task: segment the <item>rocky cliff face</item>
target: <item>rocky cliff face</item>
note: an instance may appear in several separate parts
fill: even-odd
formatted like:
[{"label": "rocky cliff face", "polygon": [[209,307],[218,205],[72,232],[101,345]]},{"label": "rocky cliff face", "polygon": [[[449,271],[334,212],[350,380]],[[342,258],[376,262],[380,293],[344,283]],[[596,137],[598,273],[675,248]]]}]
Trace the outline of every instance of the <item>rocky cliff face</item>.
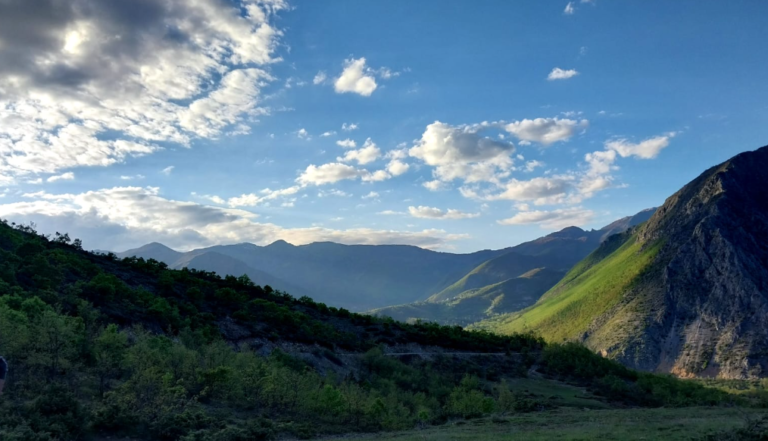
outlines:
[{"label": "rocky cliff face", "polygon": [[725,378],[748,378],[768,375],[768,146],[755,151],[743,153],[707,171],[669,198],[637,233],[638,241],[645,246],[661,245],[655,262],[626,294],[621,304],[610,313],[614,317],[622,311],[641,312],[637,318],[626,323],[636,332],[625,332],[623,342],[601,338],[612,327],[608,316],[596,321],[586,340],[604,343],[597,348],[632,366],[648,370],[668,371],[682,376],[717,376]]}]

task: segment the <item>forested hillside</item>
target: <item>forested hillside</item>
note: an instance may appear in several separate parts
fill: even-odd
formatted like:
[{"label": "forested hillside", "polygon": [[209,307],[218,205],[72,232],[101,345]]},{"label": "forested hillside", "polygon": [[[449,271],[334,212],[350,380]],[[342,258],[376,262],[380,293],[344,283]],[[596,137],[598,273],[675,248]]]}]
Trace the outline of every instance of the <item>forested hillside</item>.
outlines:
[{"label": "forested hillside", "polygon": [[[246,278],[223,277],[194,270],[170,270],[160,262],[87,253],[66,235],[39,236],[31,226],[12,226],[0,222],[0,352],[12,366],[0,405],[0,438],[7,440],[89,439],[98,436],[128,435],[142,439],[204,441],[271,439],[279,433],[304,438],[323,433],[400,429],[501,412],[522,412],[564,405],[636,405],[643,406],[711,404],[733,400],[727,394],[692,383],[632,371],[576,345],[545,345],[541,339],[525,335],[500,336],[429,324],[409,325],[350,312],[255,285]],[[526,383],[518,383],[530,373],[570,383],[551,382],[553,389],[582,388],[584,397],[569,404],[527,391]]]}]

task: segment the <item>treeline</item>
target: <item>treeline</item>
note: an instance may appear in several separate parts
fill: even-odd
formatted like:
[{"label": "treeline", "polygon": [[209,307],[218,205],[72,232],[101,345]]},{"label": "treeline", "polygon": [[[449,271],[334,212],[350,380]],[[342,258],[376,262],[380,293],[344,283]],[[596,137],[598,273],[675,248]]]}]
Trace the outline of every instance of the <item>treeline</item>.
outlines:
[{"label": "treeline", "polygon": [[[689,382],[631,371],[576,345],[545,345],[541,339],[530,335],[502,336],[425,323],[411,325],[349,312],[254,284],[246,277],[224,277],[193,270],[170,270],[161,262],[133,258],[120,260],[113,255],[97,255],[83,251],[80,242],[58,233],[52,237],[38,235],[33,227],[0,224],[0,354],[10,361],[10,372],[5,395],[0,398],[0,440],[57,440],[84,439],[98,433],[163,440],[212,441],[270,439],[283,432],[305,439],[323,433],[403,429],[500,412],[533,411],[547,406],[546,401],[510,388],[504,378],[523,376],[534,365],[543,374],[581,384],[611,400],[626,404],[652,406],[715,404],[732,400],[727,394]],[[432,360],[399,360],[382,353],[381,347],[411,343],[457,351],[509,353],[498,362],[437,357]],[[323,370],[279,350],[260,357],[253,350],[254,342],[301,344],[336,366]]]}]

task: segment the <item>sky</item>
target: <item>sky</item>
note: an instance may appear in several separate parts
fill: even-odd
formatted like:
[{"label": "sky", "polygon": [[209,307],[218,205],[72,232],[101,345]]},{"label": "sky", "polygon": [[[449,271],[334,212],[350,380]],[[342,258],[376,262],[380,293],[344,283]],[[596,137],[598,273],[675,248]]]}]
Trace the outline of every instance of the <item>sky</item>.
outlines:
[{"label": "sky", "polygon": [[768,1],[674,1],[453,1],[113,0],[0,0],[0,218],[26,224],[33,221],[40,233],[66,232],[83,240],[85,248],[120,251],[157,241],[180,250],[243,242],[265,245],[281,239],[297,245],[328,240],[349,244],[408,244],[441,251],[466,252],[511,246],[572,225],[590,230],[656,205],[706,169],[738,153],[768,144]]}]

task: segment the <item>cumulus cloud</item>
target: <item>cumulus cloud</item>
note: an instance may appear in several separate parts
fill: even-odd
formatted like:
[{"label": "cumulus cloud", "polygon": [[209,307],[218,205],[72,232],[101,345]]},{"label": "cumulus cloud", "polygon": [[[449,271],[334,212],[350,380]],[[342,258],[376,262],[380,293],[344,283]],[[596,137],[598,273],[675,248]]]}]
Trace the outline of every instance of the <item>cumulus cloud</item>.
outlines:
[{"label": "cumulus cloud", "polygon": [[589,124],[588,120],[584,119],[577,121],[577,120],[553,118],[537,118],[535,119],[526,119],[509,123],[504,126],[504,130],[513,135],[522,141],[536,142],[541,144],[547,146],[559,141],[564,141],[569,139],[576,134],[577,130],[582,130],[587,128]]},{"label": "cumulus cloud", "polygon": [[480,214],[478,213],[469,213],[454,209],[449,209],[445,211],[438,208],[423,206],[409,206],[408,211],[411,217],[431,219],[449,219],[453,220],[458,219],[477,218]]},{"label": "cumulus cloud", "polygon": [[358,59],[347,59],[344,63],[344,68],[341,74],[334,82],[334,88],[337,93],[356,93],[362,96],[370,96],[378,87],[375,79],[366,66],[366,59],[363,57]]},{"label": "cumulus cloud", "polygon": [[376,199],[380,196],[378,192],[372,191],[367,194],[361,197],[363,199]]},{"label": "cumulus cloud", "polygon": [[572,189],[572,181],[569,177],[563,176],[558,177],[538,177],[528,180],[523,180],[511,179],[503,185],[503,192],[487,196],[483,199],[490,200],[534,201],[534,203],[542,204],[560,200]]},{"label": "cumulus cloud", "polygon": [[409,155],[422,160],[429,165],[436,166],[458,163],[470,163],[493,159],[502,156],[509,156],[514,150],[514,146],[508,143],[497,141],[491,138],[479,135],[477,128],[469,126],[451,126],[441,122],[437,121],[427,126],[419,141],[409,151]]},{"label": "cumulus cloud", "polygon": [[161,170],[162,173],[166,175],[170,175],[173,171],[175,168],[175,166],[169,166]]},{"label": "cumulus cloud", "polygon": [[357,143],[353,140],[348,138],[347,139],[335,141],[337,145],[343,148],[355,148]]},{"label": "cumulus cloud", "polygon": [[580,192],[587,197],[596,192],[612,187],[614,180],[612,173],[620,168],[615,163],[619,157],[635,157],[641,159],[652,159],[658,156],[661,151],[669,145],[670,139],[677,134],[672,132],[664,135],[647,139],[638,143],[633,143],[625,139],[620,139],[605,141],[605,150],[592,152],[585,155],[585,161],[587,168],[578,185]]},{"label": "cumulus cloud", "polygon": [[369,137],[360,149],[347,151],[343,157],[337,158],[337,161],[346,162],[356,161],[358,164],[363,165],[373,162],[381,156],[381,151]]},{"label": "cumulus cloud", "polygon": [[377,170],[372,173],[370,172],[365,172],[362,176],[362,181],[367,182],[374,182],[383,181],[391,178],[392,176],[385,170]]},{"label": "cumulus cloud", "polygon": [[566,70],[556,67],[548,74],[547,80],[551,81],[558,80],[563,80],[571,78],[579,74],[575,69],[570,69]]},{"label": "cumulus cloud", "polygon": [[68,172],[63,174],[59,175],[50,176],[46,181],[50,183],[50,182],[54,182],[62,180],[74,180],[76,175],[72,172]]},{"label": "cumulus cloud", "polygon": [[138,175],[124,175],[120,176],[120,179],[123,180],[127,181],[132,180],[140,180],[145,178],[145,176],[141,174],[136,174]]},{"label": "cumulus cloud", "polygon": [[308,166],[297,179],[297,182],[304,185],[321,185],[333,183],[343,180],[351,179],[355,179],[366,174],[365,170],[358,169],[350,165],[337,162],[338,163],[329,163],[318,166],[313,164]]},{"label": "cumulus cloud", "polygon": [[301,139],[310,140],[311,138],[308,132],[305,128],[300,128],[296,133],[297,137]]},{"label": "cumulus cloud", "polygon": [[[434,167],[433,174],[435,181],[449,182],[455,179],[462,179],[466,182],[479,182],[483,181],[494,182],[508,175],[513,163],[511,156],[514,152],[514,146],[510,143],[497,140],[480,134],[480,131],[488,127],[481,125],[475,125],[453,126],[437,121],[427,126],[422,136],[408,152],[411,157],[417,158],[429,165]],[[439,183],[431,182],[423,184],[433,191],[443,186]]]},{"label": "cumulus cloud", "polygon": [[326,131],[319,136],[322,137],[329,137],[337,134],[336,133],[335,131]]},{"label": "cumulus cloud", "polygon": [[523,211],[510,218],[497,221],[500,225],[540,224],[541,228],[551,230],[560,229],[571,226],[581,226],[587,224],[593,219],[594,213],[590,210],[579,207],[572,208],[560,209],[549,211]]},{"label": "cumulus cloud", "polygon": [[441,190],[445,188],[445,183],[439,180],[433,180],[429,181],[426,181],[421,185],[431,191],[437,191]]},{"label": "cumulus cloud", "polygon": [[354,123],[343,123],[341,129],[344,131],[353,131],[358,129],[358,124]]},{"label": "cumulus cloud", "polygon": [[574,2],[568,2],[563,12],[564,14],[569,15],[573,15],[575,12],[575,7],[573,3]]},{"label": "cumulus cloud", "polygon": [[614,151],[623,157],[633,156],[644,159],[651,159],[657,157],[660,152],[669,145],[669,141],[675,134],[671,133],[666,135],[647,139],[639,143],[632,143],[624,139],[613,140],[605,143],[606,149]]},{"label": "cumulus cloud", "polygon": [[405,173],[410,169],[410,164],[403,162],[398,159],[393,159],[386,165],[386,170],[393,176],[397,176],[401,175]]},{"label": "cumulus cloud", "polygon": [[31,195],[29,201],[0,205],[0,217],[19,222],[35,221],[42,232],[67,231],[71,236],[81,238],[89,249],[125,250],[155,241],[183,250],[215,245],[248,242],[265,245],[281,239],[297,245],[320,241],[330,241],[348,244],[407,244],[433,249],[444,248],[454,241],[466,238],[466,235],[449,234],[442,230],[400,231],[363,228],[340,230],[316,227],[306,228],[285,228],[269,223],[256,223],[257,215],[243,210],[208,206],[196,203],[176,201],[162,197],[158,188],[119,187],[76,194],[52,194],[42,193]]},{"label": "cumulus cloud", "polygon": [[247,132],[247,124],[269,111],[261,106],[261,90],[273,78],[261,68],[279,60],[272,56],[282,32],[271,24],[274,14],[288,6],[283,0],[242,0],[230,5],[214,0],[168,0],[161,2],[145,0],[74,0],[66,2],[43,0],[34,2],[11,2],[0,15],[0,175],[6,179],[29,174],[54,173],[62,169],[84,166],[108,166],[129,157],[149,154],[159,149],[159,142],[188,145],[196,138],[217,138],[223,134]]}]

